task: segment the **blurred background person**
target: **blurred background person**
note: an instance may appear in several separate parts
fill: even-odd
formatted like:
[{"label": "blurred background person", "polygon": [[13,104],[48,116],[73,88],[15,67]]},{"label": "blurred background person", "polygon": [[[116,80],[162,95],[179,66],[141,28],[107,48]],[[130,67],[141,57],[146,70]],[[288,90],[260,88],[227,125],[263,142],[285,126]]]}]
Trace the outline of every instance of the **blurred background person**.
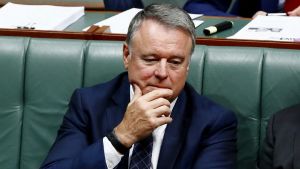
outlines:
[{"label": "blurred background person", "polygon": [[[265,9],[265,10],[263,9],[255,13],[253,17],[255,17],[259,15],[264,15],[265,17],[268,13],[277,12],[284,12],[289,16],[300,16],[300,0],[271,0],[274,1],[278,1],[277,6],[272,6],[269,10]],[[263,0],[265,1],[267,0]]]},{"label": "blurred background person", "polygon": [[184,6],[184,8],[187,12],[192,13],[197,13],[212,16],[237,16],[248,17],[252,17],[253,14],[260,9],[258,4],[259,4],[258,0],[245,1],[239,0],[188,0]]},{"label": "blurred background person", "polygon": [[260,158],[260,163],[259,165],[260,169],[299,169],[300,167],[300,135],[300,104],[298,104],[282,110],[274,114],[270,119],[267,127],[266,136],[262,149],[262,154]]},{"label": "blurred background person", "polygon": [[190,13],[197,13],[212,16],[233,16],[250,17],[260,15],[265,15],[268,13],[287,12],[288,15],[295,16],[300,16],[300,8],[296,8],[300,5],[300,0],[253,0],[249,1],[235,0],[188,0],[183,8]]},{"label": "blurred background person", "polygon": [[181,8],[183,8],[183,6],[186,2],[186,0],[103,0],[105,7],[106,10],[113,10],[122,11],[127,10],[131,8],[141,8],[141,9],[151,4],[170,4],[175,5]]},{"label": "blurred background person", "polygon": [[111,10],[122,11],[132,8],[144,8],[144,6],[141,0],[104,0],[105,9],[107,10]]}]

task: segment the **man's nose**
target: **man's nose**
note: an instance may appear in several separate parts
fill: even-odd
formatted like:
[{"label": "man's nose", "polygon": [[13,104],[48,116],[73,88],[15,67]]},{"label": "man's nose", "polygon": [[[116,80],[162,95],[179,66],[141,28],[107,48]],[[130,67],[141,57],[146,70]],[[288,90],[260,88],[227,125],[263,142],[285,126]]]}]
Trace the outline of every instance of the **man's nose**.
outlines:
[{"label": "man's nose", "polygon": [[165,79],[168,75],[167,61],[165,60],[161,60],[158,64],[156,69],[155,72],[156,77],[158,77],[160,79]]}]

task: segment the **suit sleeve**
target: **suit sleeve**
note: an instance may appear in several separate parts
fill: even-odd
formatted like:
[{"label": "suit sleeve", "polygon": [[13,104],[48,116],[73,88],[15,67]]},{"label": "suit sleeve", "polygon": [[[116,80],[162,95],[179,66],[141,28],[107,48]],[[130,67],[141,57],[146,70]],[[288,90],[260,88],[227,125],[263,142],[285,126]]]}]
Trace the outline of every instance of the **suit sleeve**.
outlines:
[{"label": "suit sleeve", "polygon": [[225,9],[221,9],[219,8],[215,5],[209,1],[195,1],[191,0],[193,1],[188,1],[184,6],[184,10],[185,10],[190,13],[195,13],[207,15],[212,16],[234,16],[234,15],[227,13],[226,14],[227,7],[222,7]]},{"label": "suit sleeve", "polygon": [[102,138],[93,142],[90,141],[88,134],[88,119],[82,107],[81,101],[81,97],[78,91],[75,91],[72,97],[70,102],[68,111],[64,117],[63,122],[58,132],[57,138],[50,151],[47,157],[42,165],[41,169],[92,169],[99,168],[103,169],[107,168],[105,160]]},{"label": "suit sleeve", "polygon": [[273,128],[274,116],[272,116],[268,124],[266,133],[266,137],[263,144],[262,149],[261,158],[260,156],[260,161],[259,165],[260,169],[272,169],[273,167],[273,153],[274,145]]},{"label": "suit sleeve", "polygon": [[211,119],[211,124],[208,128],[206,134],[205,134],[207,138],[204,140],[201,146],[202,147],[197,158],[195,165],[192,167],[195,169],[199,168],[204,169],[232,169],[236,168],[236,156],[237,152],[236,143],[237,123],[236,118],[233,112],[227,111],[221,111],[217,117]]},{"label": "suit sleeve", "polygon": [[105,8],[105,9],[110,10],[116,10],[121,11],[126,10],[132,8],[143,8],[143,4],[141,0],[104,0]]}]

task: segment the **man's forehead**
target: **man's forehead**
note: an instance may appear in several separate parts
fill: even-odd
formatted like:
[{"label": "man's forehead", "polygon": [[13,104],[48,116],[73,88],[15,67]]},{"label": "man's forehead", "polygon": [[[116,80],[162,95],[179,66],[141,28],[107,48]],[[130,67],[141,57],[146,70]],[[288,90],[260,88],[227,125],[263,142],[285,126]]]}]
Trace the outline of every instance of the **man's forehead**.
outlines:
[{"label": "man's forehead", "polygon": [[146,19],[148,20],[144,20],[135,32],[132,37],[132,41],[137,33],[141,35],[141,37],[145,37],[142,35],[148,34],[152,34],[152,36],[156,36],[156,37],[160,35],[161,36],[169,36],[172,34],[176,34],[179,32],[181,32],[187,35],[187,37],[190,37],[188,32],[187,31],[182,29],[182,28],[171,26],[164,24],[161,23],[161,22],[151,19]]},{"label": "man's forehead", "polygon": [[[174,44],[174,43],[178,43],[179,44],[183,41],[187,40],[191,42],[191,49],[192,47],[192,38],[189,33],[185,30],[181,28],[177,27],[173,27],[162,23],[156,20],[152,19],[146,19],[141,23],[139,27],[131,37],[131,43],[133,43],[128,46],[132,49],[134,49],[132,47],[137,45],[138,46],[142,47],[144,45],[140,44],[142,43],[145,45],[146,42],[151,42],[155,44],[157,44],[160,42],[165,43],[169,43],[170,42]],[[187,43],[180,45],[183,46],[188,47],[189,42],[185,42]],[[189,50],[189,56],[191,52]]]},{"label": "man's forehead", "polygon": [[138,32],[141,28],[146,29],[150,27],[150,26],[154,26],[162,28],[162,29],[171,30],[171,29],[176,30],[180,29],[180,28],[168,25],[168,24],[157,21],[159,20],[151,19],[145,19],[141,24],[139,29]]}]

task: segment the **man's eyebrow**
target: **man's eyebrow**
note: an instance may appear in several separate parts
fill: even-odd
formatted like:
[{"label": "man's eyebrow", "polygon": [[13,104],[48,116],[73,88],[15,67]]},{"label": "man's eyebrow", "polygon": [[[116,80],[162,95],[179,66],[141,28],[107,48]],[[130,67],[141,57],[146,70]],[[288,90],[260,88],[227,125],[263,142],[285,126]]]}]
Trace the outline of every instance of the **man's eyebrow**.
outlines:
[{"label": "man's eyebrow", "polygon": [[142,54],[141,57],[158,57],[158,55],[151,53],[147,54]]},{"label": "man's eyebrow", "polygon": [[173,55],[169,58],[172,59],[176,59],[176,58],[184,60],[186,57],[182,55]]},{"label": "man's eyebrow", "polygon": [[[141,57],[148,57],[150,56],[160,58],[162,57],[158,54],[152,52],[150,53],[146,53],[141,55]],[[180,59],[185,60],[186,56],[182,55],[178,54],[180,55],[172,55],[167,58],[168,59]]]}]

